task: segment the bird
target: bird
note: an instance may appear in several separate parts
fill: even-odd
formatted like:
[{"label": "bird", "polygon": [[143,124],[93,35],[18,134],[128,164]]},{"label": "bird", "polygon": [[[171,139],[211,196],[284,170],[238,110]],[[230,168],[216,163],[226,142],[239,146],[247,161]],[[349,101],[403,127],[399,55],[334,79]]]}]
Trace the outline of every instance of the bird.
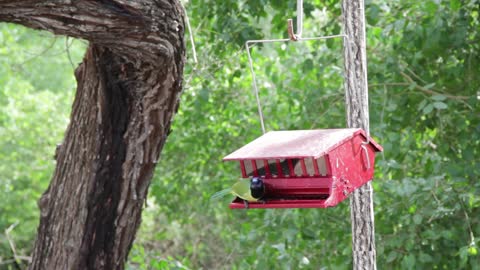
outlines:
[{"label": "bird", "polygon": [[244,180],[239,180],[229,188],[222,190],[217,192],[211,196],[210,200],[216,200],[225,196],[231,194],[238,197],[243,200],[247,209],[249,202],[256,202],[261,201],[265,194],[265,186],[262,179],[258,177],[253,177],[250,181]]},{"label": "bird", "polygon": [[263,198],[265,194],[265,185],[263,181],[260,177],[253,177],[250,182],[250,192],[252,197],[258,200],[259,200]]}]

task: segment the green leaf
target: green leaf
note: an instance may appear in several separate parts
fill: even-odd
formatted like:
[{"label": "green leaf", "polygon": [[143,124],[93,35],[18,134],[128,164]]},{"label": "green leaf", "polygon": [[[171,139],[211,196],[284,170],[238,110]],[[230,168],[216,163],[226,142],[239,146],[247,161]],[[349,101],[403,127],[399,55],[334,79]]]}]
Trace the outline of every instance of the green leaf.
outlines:
[{"label": "green leaf", "polygon": [[413,216],[413,220],[416,225],[418,225],[422,223],[422,216],[420,214],[416,214]]},{"label": "green leaf", "polygon": [[425,263],[431,263],[433,260],[432,256],[428,255],[430,254],[424,253],[420,253],[420,257],[418,259],[420,262]]},{"label": "green leaf", "polygon": [[434,107],[434,106],[433,104],[429,104],[423,109],[423,113],[426,114],[428,114],[433,111]]},{"label": "green leaf", "polygon": [[422,110],[427,104],[427,100],[425,99],[423,100],[422,100],[418,106],[418,110]]},{"label": "green leaf", "polygon": [[436,101],[438,102],[434,102],[433,105],[435,108],[440,110],[447,109],[448,107],[448,105],[447,104],[440,101]]},{"label": "green leaf", "polygon": [[462,5],[460,0],[452,0],[448,1],[450,2],[450,8],[454,11],[458,11],[461,7]]},{"label": "green leaf", "polygon": [[430,89],[434,87],[436,83],[432,83],[428,84],[424,86],[423,87],[423,88]]},{"label": "green leaf", "polygon": [[431,98],[436,101],[442,101],[446,99],[446,96],[441,94],[435,94],[437,95],[433,95]]},{"label": "green leaf", "polygon": [[402,263],[402,264],[405,268],[406,269],[415,269],[415,256],[413,254],[409,254],[403,258]]},{"label": "green leaf", "polygon": [[386,262],[389,263],[393,262],[397,257],[398,256],[398,252],[394,251],[391,251],[388,255],[386,259]]}]

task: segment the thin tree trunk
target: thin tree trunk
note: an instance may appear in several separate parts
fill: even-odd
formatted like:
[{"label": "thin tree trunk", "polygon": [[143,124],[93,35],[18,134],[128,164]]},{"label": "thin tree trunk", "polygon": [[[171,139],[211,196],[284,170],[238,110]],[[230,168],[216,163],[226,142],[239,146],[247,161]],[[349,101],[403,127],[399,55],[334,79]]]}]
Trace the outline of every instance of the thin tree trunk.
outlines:
[{"label": "thin tree trunk", "polygon": [[0,0],[0,21],[14,22],[30,27],[88,40],[90,44],[83,61],[75,72],[78,84],[70,122],[63,143],[56,149],[57,166],[50,185],[39,201],[41,216],[30,269],[122,269],[140,223],[142,207],[161,150],[169,133],[172,118],[177,109],[181,90],[184,60],[184,31],[183,10],[178,0],[140,0],[136,1],[118,0],[59,0],[55,1],[27,0]]},{"label": "thin tree trunk", "polygon": [[[344,31],[348,38],[347,46],[344,47],[345,63],[345,71],[346,77],[345,82],[347,114],[347,126],[353,128],[362,128],[369,133],[368,93],[367,70],[365,25],[364,0],[342,0],[342,8],[344,23]],[[374,227],[373,190],[370,181],[352,193],[350,201],[352,229],[353,259],[353,269],[376,269],[376,257]]]}]

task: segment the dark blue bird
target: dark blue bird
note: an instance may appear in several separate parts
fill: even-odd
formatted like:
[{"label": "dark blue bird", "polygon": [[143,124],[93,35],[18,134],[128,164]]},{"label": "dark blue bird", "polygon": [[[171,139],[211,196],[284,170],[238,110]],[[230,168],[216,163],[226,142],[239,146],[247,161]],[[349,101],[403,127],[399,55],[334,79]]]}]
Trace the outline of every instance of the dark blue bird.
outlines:
[{"label": "dark blue bird", "polygon": [[259,177],[253,177],[251,180],[250,187],[251,195],[253,198],[260,199],[264,197],[265,193],[265,186],[263,180]]}]

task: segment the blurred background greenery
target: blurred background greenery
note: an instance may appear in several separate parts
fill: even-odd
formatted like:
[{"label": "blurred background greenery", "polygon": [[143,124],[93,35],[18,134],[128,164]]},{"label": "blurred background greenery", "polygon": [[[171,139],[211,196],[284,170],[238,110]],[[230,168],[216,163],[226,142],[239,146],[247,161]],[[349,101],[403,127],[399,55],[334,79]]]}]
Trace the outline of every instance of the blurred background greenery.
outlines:
[{"label": "blurred background greenery", "polygon": [[[371,132],[386,150],[377,156],[374,188],[377,253],[379,269],[480,269],[480,57],[480,1],[440,0],[366,0],[368,71],[369,75]],[[348,201],[330,209],[312,209],[232,211],[228,209],[229,197],[214,204],[208,203],[211,194],[232,184],[240,176],[235,164],[221,163],[221,158],[261,134],[244,45],[247,39],[286,37],[286,19],[295,15],[295,1],[261,0],[207,0],[185,3],[193,29],[199,60],[198,66],[192,62],[190,46],[181,106],[151,185],[148,203],[143,215],[143,223],[129,257],[128,269],[351,269],[351,227]],[[74,68],[80,63],[87,43],[10,24],[0,24],[0,269],[13,269],[11,242],[15,243],[17,255],[29,256],[38,224],[37,200],[48,184],[55,165],[53,155],[56,144],[60,142],[67,124],[75,89]],[[268,130],[345,127],[342,49],[341,40],[255,46],[253,54]],[[305,6],[304,37],[341,33],[340,0],[307,0]]]}]

